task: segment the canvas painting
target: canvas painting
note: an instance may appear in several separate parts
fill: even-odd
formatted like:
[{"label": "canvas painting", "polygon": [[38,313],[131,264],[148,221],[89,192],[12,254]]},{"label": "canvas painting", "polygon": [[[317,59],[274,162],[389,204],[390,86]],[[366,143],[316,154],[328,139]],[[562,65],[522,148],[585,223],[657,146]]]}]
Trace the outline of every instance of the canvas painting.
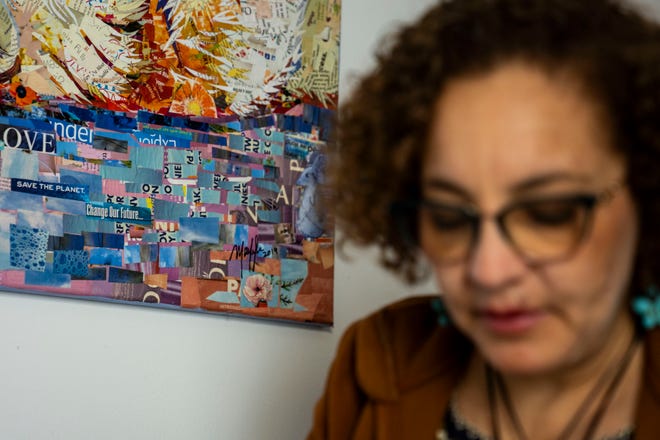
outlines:
[{"label": "canvas painting", "polygon": [[320,196],[326,161],[325,150],[336,110],[338,82],[340,2],[336,0],[2,0],[0,12],[0,290],[55,295],[166,308],[326,324],[332,324],[334,247],[333,230]]}]

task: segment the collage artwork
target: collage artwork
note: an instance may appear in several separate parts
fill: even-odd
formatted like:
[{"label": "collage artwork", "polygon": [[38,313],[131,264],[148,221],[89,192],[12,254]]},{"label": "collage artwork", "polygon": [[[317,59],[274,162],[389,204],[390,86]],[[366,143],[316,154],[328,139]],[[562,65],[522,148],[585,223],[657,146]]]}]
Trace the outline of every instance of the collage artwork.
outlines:
[{"label": "collage artwork", "polygon": [[325,150],[337,104],[340,9],[340,0],[0,0],[0,40],[0,290],[55,295],[193,311],[229,313],[265,318],[322,324],[332,324],[334,246],[333,231],[322,205],[319,185],[324,182]]}]

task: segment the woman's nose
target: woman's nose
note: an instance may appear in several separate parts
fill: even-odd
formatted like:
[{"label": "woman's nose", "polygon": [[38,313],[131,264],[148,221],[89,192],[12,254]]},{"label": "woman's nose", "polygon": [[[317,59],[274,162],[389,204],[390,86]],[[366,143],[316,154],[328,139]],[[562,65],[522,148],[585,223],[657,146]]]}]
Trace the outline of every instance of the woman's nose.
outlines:
[{"label": "woman's nose", "polygon": [[468,269],[467,273],[468,281],[480,289],[487,291],[495,291],[503,288],[518,280],[527,267],[525,262],[508,241],[503,232],[494,221],[482,221],[479,231],[467,260]]}]

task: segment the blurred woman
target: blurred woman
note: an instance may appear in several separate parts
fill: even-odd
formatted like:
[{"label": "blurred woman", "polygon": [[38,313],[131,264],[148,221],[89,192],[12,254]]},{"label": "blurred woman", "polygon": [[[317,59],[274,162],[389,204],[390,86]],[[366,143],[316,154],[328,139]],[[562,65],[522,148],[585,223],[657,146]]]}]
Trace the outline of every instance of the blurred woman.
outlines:
[{"label": "blurred woman", "polygon": [[382,250],[382,264],[413,281],[420,277],[420,256],[435,275],[441,295],[402,300],[352,325],[344,335],[328,378],[326,390],[317,407],[310,439],[650,439],[660,439],[660,295],[657,290],[660,260],[656,224],[660,218],[660,26],[615,0],[458,0],[441,2],[416,23],[400,31],[391,46],[379,55],[377,69],[364,78],[342,109],[338,133],[339,153],[334,156],[333,205],[346,238],[361,244],[377,244]]}]

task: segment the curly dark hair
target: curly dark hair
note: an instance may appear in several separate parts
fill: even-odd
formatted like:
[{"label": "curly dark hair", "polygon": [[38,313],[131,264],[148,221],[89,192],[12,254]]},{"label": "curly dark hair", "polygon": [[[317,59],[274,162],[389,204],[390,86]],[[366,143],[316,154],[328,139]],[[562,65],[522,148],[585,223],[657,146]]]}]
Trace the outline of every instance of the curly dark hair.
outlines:
[{"label": "curly dark hair", "polygon": [[346,239],[363,245],[375,244],[381,248],[381,264],[413,281],[419,279],[418,249],[415,243],[414,219],[407,219],[413,230],[413,240],[408,240],[392,214],[392,207],[398,200],[413,199],[420,195],[420,163],[424,153],[434,105],[448,80],[471,74],[484,73],[507,61],[522,60],[549,70],[568,69],[581,84],[586,92],[604,111],[614,144],[627,157],[629,186],[639,212],[641,237],[633,279],[633,289],[648,287],[660,271],[660,229],[656,225],[660,215],[660,26],[623,3],[612,0],[451,0],[440,2],[415,23],[402,28],[377,56],[377,67],[357,84],[355,91],[340,108],[336,142],[339,147],[331,155],[330,178],[335,219]]}]

